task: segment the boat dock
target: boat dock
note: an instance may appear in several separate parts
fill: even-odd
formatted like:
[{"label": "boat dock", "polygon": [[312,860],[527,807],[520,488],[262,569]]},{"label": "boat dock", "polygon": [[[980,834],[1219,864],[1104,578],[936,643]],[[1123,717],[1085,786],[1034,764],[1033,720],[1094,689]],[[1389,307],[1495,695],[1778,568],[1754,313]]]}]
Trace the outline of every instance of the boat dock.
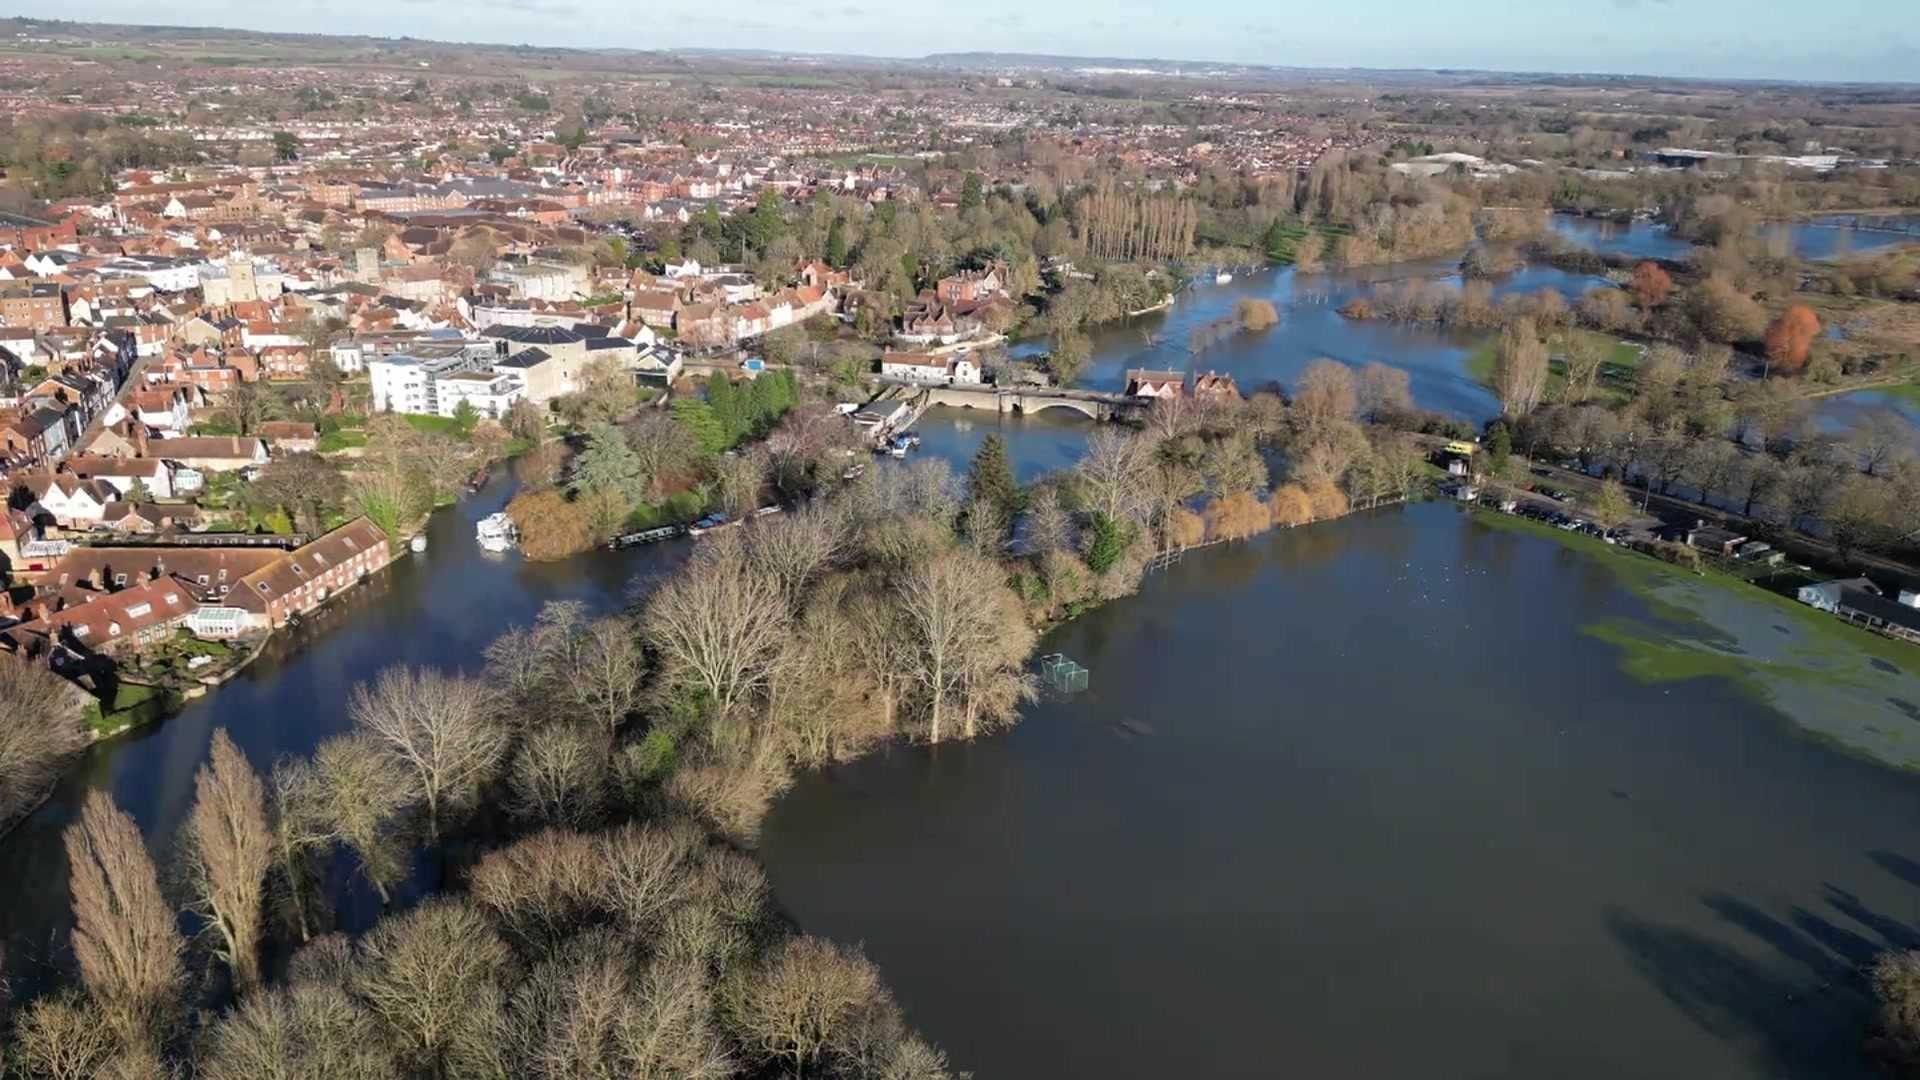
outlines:
[{"label": "boat dock", "polygon": [[610,550],[616,550],[649,544],[679,537],[688,533],[688,527],[684,525],[668,525],[617,536],[607,543]]}]

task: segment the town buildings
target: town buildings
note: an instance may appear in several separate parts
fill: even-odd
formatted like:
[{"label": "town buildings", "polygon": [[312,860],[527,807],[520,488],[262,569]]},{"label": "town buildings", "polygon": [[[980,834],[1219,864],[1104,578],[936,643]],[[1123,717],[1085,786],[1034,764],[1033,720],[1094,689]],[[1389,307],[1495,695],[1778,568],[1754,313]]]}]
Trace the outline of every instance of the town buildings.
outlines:
[{"label": "town buildings", "polygon": [[72,548],[41,575],[33,596],[17,606],[15,619],[0,627],[0,650],[59,664],[61,656],[114,655],[158,642],[181,626],[199,636],[218,639],[271,631],[311,612],[336,595],[388,566],[393,555],[385,533],[363,517],[290,549],[259,545],[175,545]]}]

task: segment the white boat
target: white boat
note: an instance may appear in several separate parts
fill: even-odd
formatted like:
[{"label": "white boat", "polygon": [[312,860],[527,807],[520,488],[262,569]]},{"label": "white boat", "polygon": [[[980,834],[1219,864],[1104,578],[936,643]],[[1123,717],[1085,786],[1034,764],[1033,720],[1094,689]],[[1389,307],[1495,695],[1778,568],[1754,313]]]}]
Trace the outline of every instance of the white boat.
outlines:
[{"label": "white boat", "polygon": [[509,516],[503,512],[499,512],[482,519],[476,525],[476,538],[482,548],[491,552],[504,552],[514,547],[517,542],[517,529]]},{"label": "white boat", "polygon": [[410,550],[415,553],[422,553],[426,551],[428,544],[426,536],[422,533],[416,534],[409,539],[409,546]]},{"label": "white boat", "polygon": [[1227,284],[1233,282],[1233,276],[1229,271],[1222,270],[1217,272],[1214,279],[1216,284]]}]

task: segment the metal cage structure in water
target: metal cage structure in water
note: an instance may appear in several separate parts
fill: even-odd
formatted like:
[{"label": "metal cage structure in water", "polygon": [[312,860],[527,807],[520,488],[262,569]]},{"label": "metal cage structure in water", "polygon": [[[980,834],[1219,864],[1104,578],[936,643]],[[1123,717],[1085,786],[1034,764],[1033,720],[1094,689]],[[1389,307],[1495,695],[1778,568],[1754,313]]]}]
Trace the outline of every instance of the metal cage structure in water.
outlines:
[{"label": "metal cage structure in water", "polygon": [[1042,683],[1049,689],[1062,693],[1073,693],[1088,689],[1090,670],[1060,653],[1054,653],[1042,657],[1040,661],[1040,674]]}]

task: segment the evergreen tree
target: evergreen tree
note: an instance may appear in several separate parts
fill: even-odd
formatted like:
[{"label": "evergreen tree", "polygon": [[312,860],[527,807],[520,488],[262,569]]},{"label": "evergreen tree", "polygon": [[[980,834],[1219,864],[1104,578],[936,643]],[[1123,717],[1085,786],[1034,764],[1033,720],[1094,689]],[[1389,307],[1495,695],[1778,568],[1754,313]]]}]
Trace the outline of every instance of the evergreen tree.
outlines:
[{"label": "evergreen tree", "polygon": [[650,481],[644,462],[627,443],[618,428],[608,423],[598,423],[590,429],[587,444],[580,454],[573,478],[573,489],[578,493],[598,494],[615,493],[630,505],[644,500]]},{"label": "evergreen tree", "polygon": [[721,450],[737,444],[751,430],[750,403],[730,379],[720,376],[709,378],[706,387],[706,400],[724,438]]},{"label": "evergreen tree", "polygon": [[1011,523],[1020,509],[1021,493],[1010,465],[1004,440],[998,433],[991,433],[985,438],[972,459],[968,479],[968,501],[984,500],[993,504],[998,510],[1003,521]]},{"label": "evergreen tree", "polygon": [[686,430],[702,455],[715,455],[728,448],[731,444],[721,423],[708,402],[690,397],[681,397],[674,400],[671,407],[674,420]]},{"label": "evergreen tree", "polygon": [[1512,436],[1510,430],[1504,421],[1496,421],[1488,431],[1486,445],[1491,465],[1496,471],[1504,467],[1507,460],[1512,451]]},{"label": "evergreen tree", "polygon": [[825,242],[825,260],[828,265],[836,269],[842,269],[846,266],[849,252],[845,234],[844,219],[836,217],[830,225]]},{"label": "evergreen tree", "polygon": [[970,172],[965,177],[959,203],[959,208],[962,212],[982,206],[984,202],[983,183],[979,174]]},{"label": "evergreen tree", "polygon": [[757,202],[746,223],[745,239],[755,252],[764,254],[777,238],[784,233],[786,226],[778,195],[772,187],[762,187]]},{"label": "evergreen tree", "polygon": [[1084,560],[1089,568],[1098,574],[1103,574],[1115,564],[1131,545],[1133,541],[1133,526],[1129,523],[1117,521],[1104,513],[1097,512],[1092,515],[1087,536]]}]

